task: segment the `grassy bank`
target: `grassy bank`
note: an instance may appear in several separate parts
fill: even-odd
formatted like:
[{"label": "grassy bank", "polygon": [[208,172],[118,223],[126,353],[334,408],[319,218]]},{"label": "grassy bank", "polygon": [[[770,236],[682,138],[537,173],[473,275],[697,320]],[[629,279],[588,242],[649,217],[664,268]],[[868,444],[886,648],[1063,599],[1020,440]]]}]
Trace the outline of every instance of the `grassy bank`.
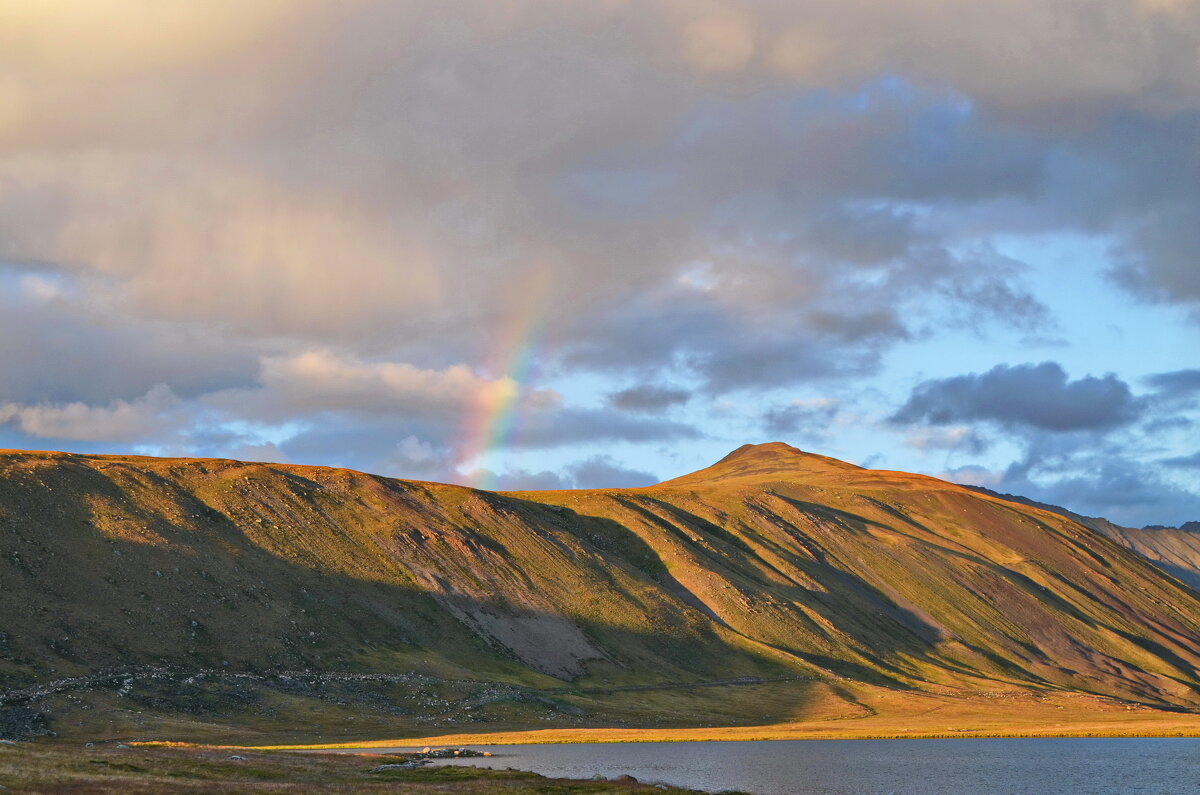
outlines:
[{"label": "grassy bank", "polygon": [[662,789],[631,780],[585,781],[546,778],[532,773],[509,770],[487,770],[468,767],[426,767],[409,770],[371,771],[383,763],[404,761],[400,757],[359,754],[296,754],[207,747],[123,747],[117,744],[93,745],[37,742],[0,746],[0,786],[14,793],[122,793],[264,793],[313,792],[346,793],[378,792],[424,794],[491,793],[497,795],[515,795],[519,793],[675,793],[679,795],[692,791],[673,788]]}]

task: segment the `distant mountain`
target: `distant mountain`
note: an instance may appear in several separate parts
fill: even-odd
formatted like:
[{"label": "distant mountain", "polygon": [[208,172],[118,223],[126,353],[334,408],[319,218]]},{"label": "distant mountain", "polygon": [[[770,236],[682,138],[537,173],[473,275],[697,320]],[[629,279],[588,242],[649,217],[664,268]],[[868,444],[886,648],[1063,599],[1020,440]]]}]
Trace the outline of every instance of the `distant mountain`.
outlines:
[{"label": "distant mountain", "polygon": [[1141,554],[1164,570],[1200,591],[1200,522],[1188,522],[1179,528],[1163,527],[1128,528],[1110,524],[1102,531],[1111,538]]},{"label": "distant mountain", "polygon": [[[1094,528],[1055,512],[920,475],[868,470],[776,443],[744,446],[707,469],[647,488],[495,493],[326,468],[238,462],[8,451],[0,456],[0,712],[69,729],[123,709],[135,723],[155,714],[202,722],[233,714],[248,722],[313,722],[319,706],[352,721],[360,708],[390,715],[394,725],[412,725],[433,715],[444,724],[618,721],[637,726],[672,720],[763,721],[832,703],[853,710],[859,685],[919,692],[1073,691],[1171,707],[1200,707],[1200,596]],[[734,694],[627,696],[629,688],[753,680],[796,680],[794,701],[761,704]]]},{"label": "distant mountain", "polygon": [[1135,551],[1160,568],[1194,588],[1200,591],[1200,521],[1186,522],[1178,528],[1156,525],[1147,526],[1139,529],[1118,525],[1104,518],[1083,516],[1063,507],[1039,502],[1020,496],[1000,493],[981,487],[971,487],[980,492],[1025,505],[1035,507],[1061,515],[1092,529]]}]

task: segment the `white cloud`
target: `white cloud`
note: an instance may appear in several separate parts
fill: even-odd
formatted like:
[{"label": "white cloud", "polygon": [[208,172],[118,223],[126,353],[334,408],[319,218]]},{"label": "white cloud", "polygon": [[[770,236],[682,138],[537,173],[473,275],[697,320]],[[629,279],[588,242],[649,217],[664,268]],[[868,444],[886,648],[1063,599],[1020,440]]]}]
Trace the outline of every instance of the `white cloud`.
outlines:
[{"label": "white cloud", "polygon": [[181,402],[167,386],[160,385],[152,389],[143,397],[131,401],[115,400],[104,406],[94,406],[79,402],[55,404],[47,403],[24,405],[13,403],[0,404],[0,424],[13,423],[23,432],[34,437],[100,442],[121,442],[132,443],[161,438],[172,431],[179,421],[178,415],[183,409]]},{"label": "white cloud", "polygon": [[264,358],[260,375],[264,400],[300,412],[339,411],[381,413],[440,413],[460,411],[471,401],[492,404],[514,400],[517,396],[519,386],[509,378],[492,379],[481,377],[462,364],[438,370],[422,369],[406,363],[388,362],[365,362],[352,357],[339,356],[327,351],[310,351],[292,356]]}]

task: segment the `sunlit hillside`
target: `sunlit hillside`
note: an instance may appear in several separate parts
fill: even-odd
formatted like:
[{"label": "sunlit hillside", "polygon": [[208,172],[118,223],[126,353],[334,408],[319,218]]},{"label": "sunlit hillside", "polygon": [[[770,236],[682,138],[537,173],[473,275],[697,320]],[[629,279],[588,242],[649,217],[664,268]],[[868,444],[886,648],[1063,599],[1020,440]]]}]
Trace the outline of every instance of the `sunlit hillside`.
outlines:
[{"label": "sunlit hillside", "polygon": [[4,692],[0,714],[23,731],[147,731],[203,734],[232,726],[272,736],[426,733],[539,726],[654,726],[737,725],[865,713],[857,695],[869,690],[961,695],[1077,693],[1172,709],[1200,707],[1200,595],[1099,533],[1061,516],[923,476],[861,468],[778,444],[742,447],[710,468],[647,488],[495,493],[324,468],[198,460],[8,452],[0,456],[0,679]]}]

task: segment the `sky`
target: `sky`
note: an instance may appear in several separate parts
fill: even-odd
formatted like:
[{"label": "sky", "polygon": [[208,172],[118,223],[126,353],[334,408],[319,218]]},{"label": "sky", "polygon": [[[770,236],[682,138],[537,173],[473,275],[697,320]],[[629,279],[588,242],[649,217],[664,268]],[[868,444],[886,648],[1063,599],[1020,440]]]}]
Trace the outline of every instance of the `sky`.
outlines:
[{"label": "sky", "polygon": [[1134,526],[1200,520],[1200,10],[1198,0],[644,0],[242,0],[0,0],[0,447],[243,459],[352,467],[380,474],[504,489],[642,486],[706,466],[741,444],[776,440],[866,466],[920,472],[1046,501]]}]

